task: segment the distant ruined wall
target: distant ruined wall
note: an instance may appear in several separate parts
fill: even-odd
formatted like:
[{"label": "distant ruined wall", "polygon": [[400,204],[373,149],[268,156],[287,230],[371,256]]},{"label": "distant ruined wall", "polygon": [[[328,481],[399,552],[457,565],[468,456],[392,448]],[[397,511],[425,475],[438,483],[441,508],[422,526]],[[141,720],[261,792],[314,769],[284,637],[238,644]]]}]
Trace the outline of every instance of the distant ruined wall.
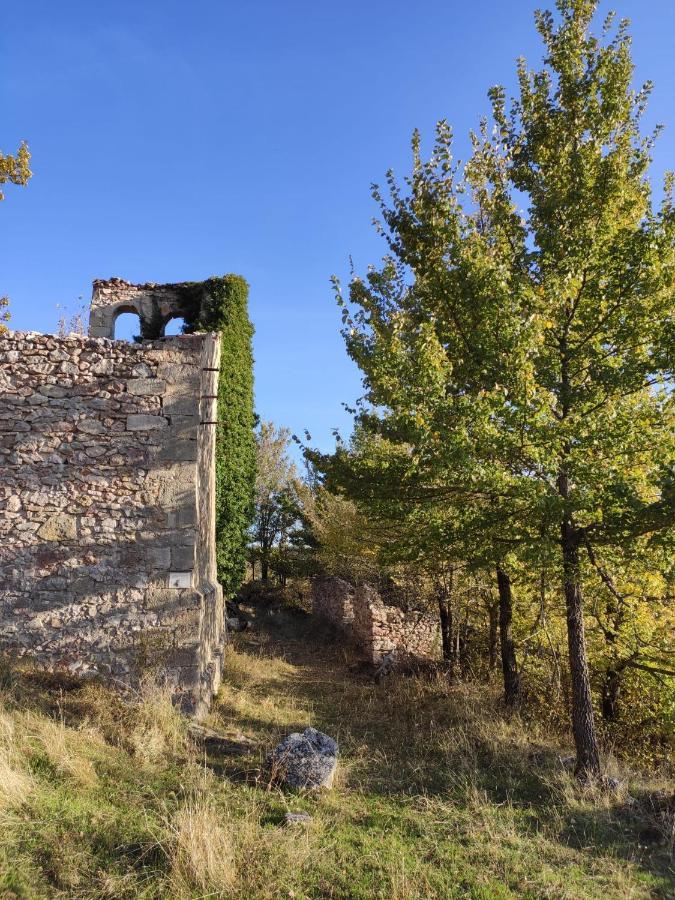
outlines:
[{"label": "distant ruined wall", "polygon": [[154,670],[170,683],[176,700],[187,713],[202,714],[219,682],[224,636],[223,600],[215,569],[214,484],[215,403],[220,345],[217,335],[201,334],[137,343],[73,335],[65,337],[13,332],[0,336],[0,648],[81,674],[98,674],[133,685],[146,670]]},{"label": "distant ruined wall", "polygon": [[315,616],[322,618],[340,628],[349,630],[353,624],[354,618],[354,610],[353,606],[354,590],[353,586],[344,580],[333,576],[316,576],[312,582],[312,592],[313,612]]},{"label": "distant ruined wall", "polygon": [[354,586],[339,578],[328,576],[314,578],[312,584],[313,614],[329,621],[347,633],[363,651],[370,662],[377,665],[385,654],[395,650],[399,655],[418,658],[434,658],[438,656],[440,639],[437,619],[421,611],[405,611],[397,607],[386,605],[373,586],[363,583]]}]

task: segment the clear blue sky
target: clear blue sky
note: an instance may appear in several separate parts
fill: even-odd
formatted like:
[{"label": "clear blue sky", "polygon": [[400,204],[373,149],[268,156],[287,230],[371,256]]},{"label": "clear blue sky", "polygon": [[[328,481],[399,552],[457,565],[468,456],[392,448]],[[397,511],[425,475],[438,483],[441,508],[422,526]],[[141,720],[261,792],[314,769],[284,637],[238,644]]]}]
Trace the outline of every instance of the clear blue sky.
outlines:
[{"label": "clear blue sky", "polygon": [[[377,0],[233,2],[229,0],[98,0],[4,4],[0,29],[0,150],[12,152],[21,138],[30,141],[35,176],[27,189],[9,188],[0,210],[0,293],[12,296],[13,328],[54,331],[60,304],[75,309],[79,295],[88,301],[92,278],[118,275],[135,282],[195,280],[226,272],[241,272],[251,284],[251,315],[255,325],[256,397],[258,413],[299,433],[308,427],[316,443],[329,448],[334,425],[348,432],[349,418],[340,406],[359,395],[360,377],[344,352],[328,277],[348,274],[349,254],[361,272],[385,250],[369,224],[376,211],[368,189],[391,165],[402,176],[409,167],[409,135],[416,125],[429,140],[436,120],[445,117],[455,126],[459,156],[466,155],[467,132],[488,109],[486,90],[497,81],[513,87],[515,58],[521,53],[537,64],[542,53],[531,17],[537,3],[526,0],[419,0],[415,3]],[[620,0],[601,6],[632,18],[638,81],[651,78],[656,86],[647,122],[668,125],[657,149],[654,175],[675,166],[675,4],[670,0]]]}]

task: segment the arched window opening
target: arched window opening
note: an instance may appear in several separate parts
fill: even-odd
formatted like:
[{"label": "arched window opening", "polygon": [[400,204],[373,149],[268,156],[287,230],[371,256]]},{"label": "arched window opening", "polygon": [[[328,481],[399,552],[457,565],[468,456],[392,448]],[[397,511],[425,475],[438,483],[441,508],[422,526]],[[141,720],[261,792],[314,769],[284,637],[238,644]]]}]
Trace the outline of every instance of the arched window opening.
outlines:
[{"label": "arched window opening", "polygon": [[115,321],[114,330],[114,334],[115,340],[120,340],[132,342],[138,339],[141,334],[141,324],[139,314],[127,311],[118,315]]},{"label": "arched window opening", "polygon": [[164,333],[164,337],[170,337],[182,335],[185,324],[185,321],[183,317],[177,316],[168,320],[165,326]]}]

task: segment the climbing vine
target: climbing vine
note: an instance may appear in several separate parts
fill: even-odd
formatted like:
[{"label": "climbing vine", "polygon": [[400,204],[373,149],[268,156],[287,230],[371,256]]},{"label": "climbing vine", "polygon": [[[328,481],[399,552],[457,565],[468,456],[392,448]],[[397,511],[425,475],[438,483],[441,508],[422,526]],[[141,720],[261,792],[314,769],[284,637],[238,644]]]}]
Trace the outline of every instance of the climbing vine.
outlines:
[{"label": "climbing vine", "polygon": [[252,520],[255,477],[255,442],[254,438],[252,328],[248,313],[248,284],[242,276],[229,274],[190,286],[190,294],[185,310],[185,332],[203,331],[218,332],[221,336],[221,357],[218,390],[218,422],[216,442],[216,539],[218,574],[226,596],[232,596],[240,586],[244,574],[247,532]]}]

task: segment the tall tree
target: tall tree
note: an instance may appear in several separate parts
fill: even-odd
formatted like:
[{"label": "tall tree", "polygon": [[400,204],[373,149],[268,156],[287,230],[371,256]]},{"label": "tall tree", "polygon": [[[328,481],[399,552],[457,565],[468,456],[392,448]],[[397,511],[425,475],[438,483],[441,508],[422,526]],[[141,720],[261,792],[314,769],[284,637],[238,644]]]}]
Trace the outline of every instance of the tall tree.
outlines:
[{"label": "tall tree", "polygon": [[[348,351],[363,371],[366,394],[358,425],[403,448],[399,495],[416,503],[451,503],[474,509],[469,536],[502,572],[509,552],[536,561],[547,547],[557,546],[561,591],[565,604],[572,689],[572,722],[579,779],[590,780],[601,774],[586,644],[583,592],[594,546],[624,546],[639,536],[655,534],[673,525],[675,444],[673,378],[675,267],[675,216],[672,175],[667,177],[660,205],[653,203],[647,176],[654,136],[642,137],[640,124],[651,86],[635,91],[627,22],[607,18],[599,38],[590,33],[597,0],[556,0],[557,14],[536,13],[536,25],[545,47],[544,67],[537,72],[518,62],[519,97],[508,106],[503,88],[492,88],[493,124],[483,123],[473,140],[473,155],[462,171],[452,160],[450,129],[439,122],[432,157],[423,163],[418,134],[413,137],[413,172],[402,187],[388,174],[389,200],[375,189],[390,250],[381,267],[351,280],[347,302],[338,290]],[[500,597],[511,596],[502,577]]]},{"label": "tall tree", "polygon": [[255,493],[255,516],[251,531],[251,535],[256,556],[260,559],[262,582],[268,582],[271,555],[274,548],[286,543],[299,515],[298,502],[299,480],[296,468],[288,453],[290,431],[285,428],[278,428],[271,422],[262,421],[259,426],[256,436],[257,469]]}]

